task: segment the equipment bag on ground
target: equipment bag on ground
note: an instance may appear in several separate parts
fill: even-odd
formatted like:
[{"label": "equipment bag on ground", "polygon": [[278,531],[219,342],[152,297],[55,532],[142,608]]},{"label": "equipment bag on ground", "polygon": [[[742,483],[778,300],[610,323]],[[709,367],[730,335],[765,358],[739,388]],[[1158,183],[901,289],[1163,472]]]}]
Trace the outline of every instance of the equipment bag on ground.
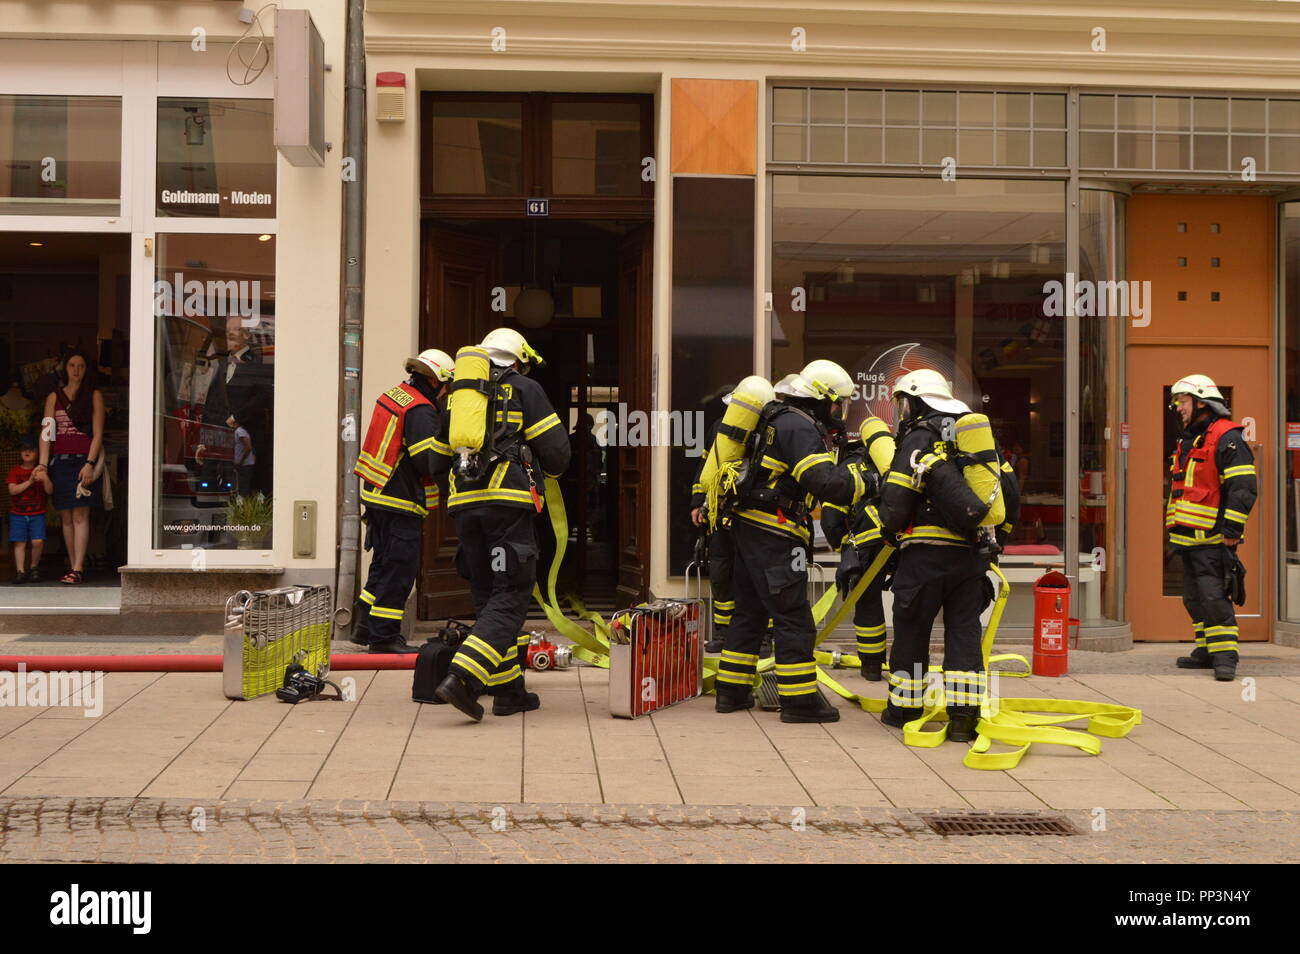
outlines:
[{"label": "equipment bag on ground", "polygon": [[435,689],[448,674],[451,661],[470,632],[470,626],[455,620],[450,620],[445,627],[421,646],[415,663],[412,690],[412,699],[421,703],[444,704],[435,694]]}]

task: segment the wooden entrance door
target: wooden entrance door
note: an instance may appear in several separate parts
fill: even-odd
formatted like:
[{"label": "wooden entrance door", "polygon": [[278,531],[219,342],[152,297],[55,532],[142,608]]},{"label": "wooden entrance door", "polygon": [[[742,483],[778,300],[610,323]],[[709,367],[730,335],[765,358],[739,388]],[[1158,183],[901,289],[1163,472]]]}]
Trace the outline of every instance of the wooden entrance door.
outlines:
[{"label": "wooden entrance door", "polygon": [[1273,409],[1270,393],[1272,358],[1271,308],[1273,281],[1273,203],[1258,197],[1137,195],[1128,206],[1128,279],[1151,282],[1150,323],[1129,329],[1127,414],[1132,428],[1128,458],[1128,612],[1136,640],[1191,640],[1193,631],[1181,601],[1181,558],[1166,552],[1163,513],[1172,440],[1177,431],[1168,408],[1168,388],[1181,377],[1192,372],[1210,375],[1229,399],[1234,421],[1247,425],[1259,477],[1260,494],[1238,553],[1247,570],[1247,604],[1237,609],[1242,640],[1268,640],[1274,611],[1275,541],[1271,501],[1274,451],[1262,438],[1273,431]]},{"label": "wooden entrance door", "polygon": [[[437,347],[453,355],[463,345],[478,342],[493,327],[490,300],[491,276],[498,273],[496,243],[482,237],[427,223],[423,232],[421,298],[423,303],[419,349]],[[453,522],[447,515],[444,500],[436,515],[425,522],[417,599],[419,619],[441,619],[472,614],[472,600],[468,585],[455,568],[455,556],[459,543]]]},{"label": "wooden entrance door", "polygon": [[[646,224],[624,238],[619,261],[618,318],[620,324],[619,399],[630,410],[640,409],[650,412],[653,381],[652,336],[652,228]],[[648,596],[650,541],[650,449],[645,446],[631,447],[616,447],[618,484],[619,536],[617,549],[618,571],[617,599],[620,606],[628,606],[644,600]]]}]

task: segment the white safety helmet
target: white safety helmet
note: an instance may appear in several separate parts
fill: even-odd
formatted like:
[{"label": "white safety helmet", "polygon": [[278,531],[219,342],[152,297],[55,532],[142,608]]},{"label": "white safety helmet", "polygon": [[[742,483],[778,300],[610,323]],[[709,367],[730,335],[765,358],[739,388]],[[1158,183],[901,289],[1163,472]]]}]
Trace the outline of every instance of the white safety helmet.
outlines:
[{"label": "white safety helmet", "polygon": [[405,370],[409,373],[419,373],[441,382],[451,381],[454,374],[454,366],[453,359],[444,351],[437,349],[426,349],[418,355],[407,359],[405,365]]},{"label": "white safety helmet", "polygon": [[1211,399],[1221,402],[1225,400],[1223,396],[1212,379],[1202,374],[1190,374],[1182,377],[1171,387],[1171,398],[1175,398],[1182,394],[1187,394],[1198,400],[1205,401]]},{"label": "white safety helmet", "polygon": [[902,395],[919,398],[936,411],[947,413],[970,413],[969,407],[963,402],[955,398],[948,382],[942,374],[931,369],[919,369],[905,374],[895,382],[893,390],[895,397]]},{"label": "white safety helmet", "polygon": [[799,378],[798,373],[792,373],[786,375],[773,385],[774,393],[778,396],[782,397],[787,396],[799,396],[799,392],[795,390],[795,384]]},{"label": "white safety helmet", "polygon": [[730,405],[738,396],[745,400],[745,406],[754,405],[755,413],[777,397],[770,382],[764,377],[757,375],[751,375],[741,380],[735,387],[732,392],[723,399],[726,404]]},{"label": "white safety helmet", "polygon": [[788,380],[788,391],[784,392],[792,396],[827,400],[835,402],[849,398],[853,395],[854,387],[852,379],[846,370],[835,362],[824,359],[818,359],[808,363],[799,373],[788,377],[783,384]]},{"label": "white safety helmet", "polygon": [[522,365],[531,364],[540,368],[544,363],[542,358],[528,343],[521,333],[513,329],[501,327],[490,331],[479,345],[487,350],[494,363],[500,365],[508,365],[517,361]]}]

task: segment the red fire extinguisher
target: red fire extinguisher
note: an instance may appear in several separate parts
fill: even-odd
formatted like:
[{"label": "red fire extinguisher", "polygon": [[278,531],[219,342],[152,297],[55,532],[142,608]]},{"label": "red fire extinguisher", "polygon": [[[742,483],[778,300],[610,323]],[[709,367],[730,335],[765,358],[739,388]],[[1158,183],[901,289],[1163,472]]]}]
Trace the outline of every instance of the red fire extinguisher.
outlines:
[{"label": "red fire extinguisher", "polygon": [[1068,627],[1072,625],[1078,627],[1080,621],[1069,616],[1070,586],[1068,578],[1058,571],[1049,571],[1037,580],[1034,587],[1035,605],[1032,673],[1043,676],[1062,676],[1068,673]]}]

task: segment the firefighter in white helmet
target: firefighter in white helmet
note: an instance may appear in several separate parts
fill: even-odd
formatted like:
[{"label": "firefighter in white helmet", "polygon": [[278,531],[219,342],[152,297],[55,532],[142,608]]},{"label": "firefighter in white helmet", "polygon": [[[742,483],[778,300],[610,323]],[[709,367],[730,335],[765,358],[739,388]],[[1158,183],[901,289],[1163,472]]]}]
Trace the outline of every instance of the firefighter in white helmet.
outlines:
[{"label": "firefighter in white helmet", "polygon": [[379,396],[353,472],[362,480],[361,491],[367,527],[365,549],[374,551],[367,578],[356,605],[351,639],[374,653],[415,653],[417,649],[407,644],[400,632],[406,603],[418,571],[423,518],[438,506],[439,492],[433,477],[442,464],[433,447],[442,416],[441,402],[454,373],[453,360],[442,350],[428,348],[404,363],[410,378]]},{"label": "firefighter in white helmet", "polygon": [[[1177,413],[1183,426],[1171,458],[1171,492],[1166,504],[1166,524],[1170,542],[1183,559],[1183,600],[1192,622],[1196,645],[1191,654],[1176,660],[1179,668],[1214,669],[1215,680],[1232,681],[1238,662],[1238,628],[1233,605],[1234,590],[1244,589],[1244,571],[1235,553],[1257,495],[1257,479],[1253,455],[1239,425],[1231,420],[1228,405],[1214,381],[1202,374],[1188,374],[1171,387],[1171,409]],[[1245,593],[1236,593],[1239,606]]]},{"label": "firefighter in white helmet", "polygon": [[478,722],[484,711],[476,699],[487,690],[494,694],[493,715],[504,716],[534,710],[541,704],[537,695],[526,690],[521,667],[525,665],[528,636],[522,630],[536,577],[539,551],[532,522],[544,506],[541,494],[545,477],[559,477],[570,463],[570,441],[541,384],[526,375],[543,360],[518,331],[502,327],[489,332],[480,344],[490,360],[488,388],[494,396],[486,403],[481,468],[475,473],[453,468],[453,451],[444,433],[437,449],[450,472],[448,510],[455,523],[460,546],[456,566],[469,581],[476,609],[475,627],[451,661],[449,674],[435,690],[437,696]]},{"label": "firefighter in white helmet", "polygon": [[949,505],[952,485],[939,480],[938,468],[956,465],[933,461],[935,443],[951,440],[952,423],[971,409],[954,396],[946,377],[934,370],[922,369],[906,373],[894,385],[896,448],[878,507],[884,539],[901,547],[892,583],[894,637],[888,664],[889,700],[881,722],[898,728],[922,714],[931,634],[935,617],[942,611],[944,627],[944,687],[948,713],[947,740],[966,743],[975,739],[980,706],[987,691],[987,675],[984,671],[979,617],[991,597],[986,577],[992,554],[976,546],[969,532],[954,528]]},{"label": "firefighter in white helmet", "polygon": [[842,431],[844,405],[855,389],[847,372],[833,361],[815,360],[806,365],[779,400],[770,401],[760,415],[742,477],[726,510],[735,550],[734,589],[735,608],[720,661],[715,708],[721,713],[753,708],[752,683],[769,617],[773,620],[777,682],[783,723],[835,722],[840,713],[819,693],[813,651],[815,628],[807,593],[807,569],[812,529],[810,510],[819,501],[849,506],[858,500],[865,487],[856,461],[838,462],[828,447],[830,434]]}]

